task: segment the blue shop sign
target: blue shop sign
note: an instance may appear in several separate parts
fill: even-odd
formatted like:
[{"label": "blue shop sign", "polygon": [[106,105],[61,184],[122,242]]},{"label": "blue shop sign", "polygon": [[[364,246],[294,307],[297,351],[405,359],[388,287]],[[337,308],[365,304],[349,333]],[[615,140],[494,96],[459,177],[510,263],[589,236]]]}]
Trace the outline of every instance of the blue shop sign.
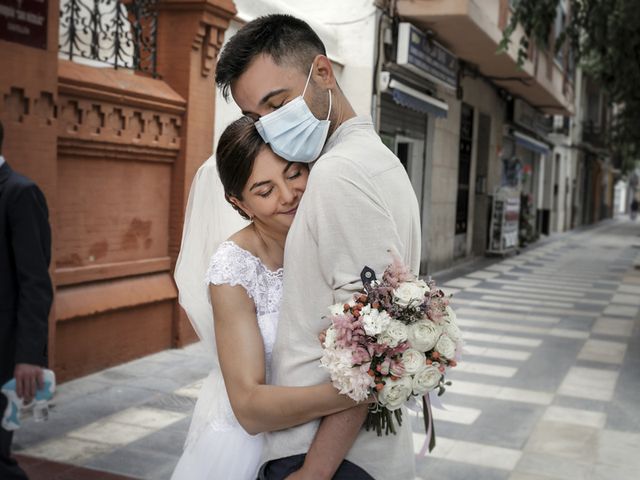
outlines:
[{"label": "blue shop sign", "polygon": [[408,22],[399,23],[396,64],[410,70],[417,74],[450,88],[457,89],[458,58],[434,40],[429,40],[423,32]]}]

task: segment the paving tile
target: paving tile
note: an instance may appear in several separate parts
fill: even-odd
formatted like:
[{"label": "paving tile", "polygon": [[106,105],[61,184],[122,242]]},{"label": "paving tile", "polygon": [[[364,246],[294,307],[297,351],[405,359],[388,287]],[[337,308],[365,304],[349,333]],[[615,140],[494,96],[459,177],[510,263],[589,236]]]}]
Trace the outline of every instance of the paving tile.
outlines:
[{"label": "paving tile", "polygon": [[[578,462],[558,455],[541,453],[524,452],[521,459],[515,469],[514,474],[523,475],[525,477],[516,476],[510,478],[532,478],[570,480],[587,480],[593,468],[592,464]],[[531,475],[534,477],[527,477],[526,475]]]},{"label": "paving tile", "polygon": [[529,359],[531,355],[531,352],[518,350],[487,347],[466,343],[464,347],[463,354],[464,358],[467,358],[467,355],[471,355],[484,358],[492,358],[519,361],[525,361]]},{"label": "paving tile", "polygon": [[162,410],[167,410],[185,414],[190,416],[196,404],[197,396],[187,396],[175,393],[168,394],[155,396],[153,399],[143,404],[144,407],[156,408]]},{"label": "paving tile", "polygon": [[539,422],[529,439],[525,447],[526,453],[536,453],[568,458],[579,462],[586,463],[592,462],[596,457],[598,445],[598,429],[591,427],[570,424],[563,422],[559,422],[543,420]]},{"label": "paving tile", "polygon": [[559,477],[552,477],[532,474],[515,471],[510,475],[508,480],[545,480],[556,479]]},{"label": "paving tile", "polygon": [[503,273],[507,272],[513,269],[513,266],[508,264],[502,263],[498,264],[492,265],[486,268],[485,270],[490,271],[494,271],[498,272]]},{"label": "paving tile", "polygon": [[472,396],[484,398],[490,398],[502,400],[535,404],[542,405],[549,405],[553,398],[553,394],[542,392],[523,389],[519,389],[483,383],[479,383],[455,379],[447,391],[455,394]]},{"label": "paving tile", "polygon": [[518,336],[476,332],[474,331],[464,330],[463,335],[464,339],[479,342],[485,342],[498,344],[511,345],[533,348],[540,346],[542,344],[542,340],[534,338],[518,337]]},{"label": "paving tile", "polygon": [[151,431],[147,428],[110,421],[105,420],[91,424],[69,433],[68,436],[76,440],[89,441],[99,443],[106,443],[113,446],[118,446],[126,444],[148,435]]},{"label": "paving tile", "polygon": [[545,410],[545,406],[531,403],[499,401],[497,398],[496,401],[484,402],[481,407],[481,414],[472,425],[456,433],[455,438],[450,432],[442,432],[447,436],[469,442],[480,443],[517,450],[522,450]]},{"label": "paving tile", "polygon": [[28,448],[21,451],[20,454],[46,459],[74,464],[81,464],[93,456],[113,450],[113,446],[109,443],[89,441],[85,439],[80,439],[63,436]]},{"label": "paving tile", "polygon": [[[457,405],[453,405],[448,402],[444,408],[432,408],[433,418],[437,421],[457,423],[467,425],[472,425],[478,418],[482,412],[481,410],[474,408],[470,408]],[[418,412],[418,415],[421,419],[423,416],[422,412]]]},{"label": "paving tile", "polygon": [[558,292],[545,288],[519,285],[518,283],[512,285],[508,284],[501,286],[501,289],[509,291],[528,293],[545,296],[550,299],[558,300],[567,299],[576,299],[585,298],[586,294],[583,292]]},{"label": "paving tile", "polygon": [[418,474],[415,480],[430,480],[435,479],[458,480],[507,480],[509,476],[509,472],[502,470],[478,466],[478,465],[467,464],[447,459],[436,458],[432,455],[425,457],[416,456],[416,465]]},{"label": "paving tile", "polygon": [[606,421],[606,414],[602,412],[592,411],[574,408],[563,407],[555,405],[551,405],[546,410],[543,417],[543,420],[582,426],[600,429],[604,428]]},{"label": "paving tile", "polygon": [[630,337],[634,328],[634,321],[632,320],[616,319],[608,317],[603,317],[597,319],[592,329],[592,333],[601,335],[621,337]]},{"label": "paving tile", "polygon": [[568,285],[561,287],[555,286],[550,288],[545,282],[537,281],[530,281],[517,279],[515,280],[508,280],[500,278],[495,278],[493,279],[486,279],[487,282],[507,285],[516,284],[521,287],[527,286],[536,289],[540,289],[542,292],[551,290],[557,295],[562,295],[576,293],[580,293],[585,294],[590,290],[585,287],[575,287]]},{"label": "paving tile", "polygon": [[599,439],[597,451],[597,462],[601,464],[614,465],[614,466],[621,465],[634,469],[636,472],[640,472],[640,433],[631,433],[608,430],[603,430],[599,432]]},{"label": "paving tile", "polygon": [[452,287],[464,289],[469,287],[473,287],[481,283],[479,280],[474,279],[460,278],[448,281],[443,285],[446,287]]},{"label": "paving tile", "polygon": [[187,431],[185,430],[179,431],[166,428],[154,432],[136,441],[129,444],[132,448],[139,450],[150,450],[177,457],[178,458],[182,455],[184,444],[186,439]]},{"label": "paving tile", "polygon": [[588,339],[585,343],[582,349],[578,355],[578,359],[587,360],[613,364],[622,364],[627,347],[627,343],[592,339]]},{"label": "paving tile", "polygon": [[205,377],[189,385],[183,387],[173,392],[178,395],[189,397],[197,399],[203,383],[205,379]]},{"label": "paving tile", "polygon": [[626,465],[597,464],[592,471],[589,479],[592,480],[637,480],[638,476],[638,469],[633,467],[629,467]]},{"label": "paving tile", "polygon": [[552,401],[553,395],[549,393],[538,391],[534,391],[516,388],[507,387],[503,387],[498,393],[495,398],[499,400],[504,400],[518,402],[529,403],[541,405],[549,405]]},{"label": "paving tile", "polygon": [[580,367],[572,367],[568,373],[558,391],[558,394],[579,397],[597,400],[608,401],[612,399],[613,393],[617,379],[619,373],[606,370]]},{"label": "paving tile", "polygon": [[609,315],[634,318],[637,317],[639,310],[636,306],[629,306],[612,304],[605,308],[603,312],[605,315]]},{"label": "paving tile", "polygon": [[480,270],[466,275],[467,278],[478,279],[482,279],[482,280],[490,278],[494,278],[500,275],[501,274],[497,272],[485,271]]},{"label": "paving tile", "polygon": [[[431,453],[436,457],[479,466],[511,471],[518,462],[522,454],[519,450],[510,449],[483,444],[479,443],[454,440],[452,444],[448,445],[445,450],[439,451],[436,449]],[[444,440],[441,436],[438,441]],[[414,433],[414,443],[416,441]]]},{"label": "paving tile", "polygon": [[458,372],[462,372],[495,377],[509,378],[514,376],[517,371],[517,368],[480,362],[478,362],[463,360],[456,367]]},{"label": "paving tile", "polygon": [[640,295],[640,285],[621,284],[616,291],[623,294]]},{"label": "paving tile", "polygon": [[555,317],[546,315],[544,316],[531,314],[529,313],[524,315],[520,314],[516,314],[509,312],[494,310],[486,308],[475,308],[467,306],[456,308],[456,312],[459,317],[467,318],[471,319],[486,318],[513,320],[520,320],[537,323],[548,324],[557,324],[562,319],[559,317]]},{"label": "paving tile", "polygon": [[618,293],[614,295],[612,299],[612,303],[617,304],[624,304],[637,306],[640,305],[640,295]]},{"label": "paving tile", "polygon": [[139,450],[131,448],[122,448],[107,454],[95,457],[86,463],[87,467],[102,469],[107,469],[112,472],[133,477],[146,478],[156,480],[163,480],[169,477],[160,477],[160,472],[166,475],[167,464],[178,461],[175,457],[151,450]]},{"label": "paving tile", "polygon": [[542,301],[548,301],[546,300],[557,301],[565,300],[574,305],[578,304],[583,305],[587,304],[590,305],[604,306],[609,304],[609,300],[587,298],[583,295],[564,298],[562,296],[550,297],[548,293],[543,294],[539,293],[529,292],[522,288],[523,291],[516,291],[508,290],[505,288],[488,288],[474,287],[465,290],[465,293],[481,293],[502,296],[506,302],[510,298],[518,298]]},{"label": "paving tile", "polygon": [[149,429],[157,430],[165,427],[188,416],[186,414],[170,411],[151,408],[138,407],[129,409],[114,415],[109,418],[109,422],[114,422],[133,425]]},{"label": "paving tile", "polygon": [[548,300],[542,301],[535,299],[516,298],[508,297],[507,299],[495,293],[487,295],[484,295],[480,298],[485,301],[501,303],[506,302],[513,304],[529,305],[533,307],[537,307],[543,305],[546,307],[552,307],[573,309],[576,305],[573,303]]}]

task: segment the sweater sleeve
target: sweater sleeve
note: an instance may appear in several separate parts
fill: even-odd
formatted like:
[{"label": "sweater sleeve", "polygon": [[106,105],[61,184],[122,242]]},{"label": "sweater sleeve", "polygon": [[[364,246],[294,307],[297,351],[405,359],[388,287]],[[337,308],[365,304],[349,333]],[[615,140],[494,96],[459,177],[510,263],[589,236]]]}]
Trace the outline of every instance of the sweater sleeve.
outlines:
[{"label": "sweater sleeve", "polygon": [[366,172],[357,172],[355,168],[339,169],[331,168],[330,162],[324,161],[315,167],[314,180],[311,191],[307,190],[306,195],[310,194],[310,215],[306,216],[307,225],[313,238],[317,244],[318,258],[322,276],[327,283],[333,290],[334,302],[348,301],[352,294],[362,289],[360,275],[363,268],[367,266],[373,269],[379,277],[392,261],[391,251],[402,252],[403,248],[397,226],[387,208],[381,203],[380,198],[373,189],[372,183],[367,181]]}]

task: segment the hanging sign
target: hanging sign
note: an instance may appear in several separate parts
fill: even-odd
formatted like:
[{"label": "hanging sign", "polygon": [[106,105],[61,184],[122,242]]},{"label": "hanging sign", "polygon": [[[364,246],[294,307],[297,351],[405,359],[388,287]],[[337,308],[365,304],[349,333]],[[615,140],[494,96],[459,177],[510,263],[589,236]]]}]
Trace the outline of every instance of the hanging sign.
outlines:
[{"label": "hanging sign", "polygon": [[398,32],[397,53],[396,64],[410,70],[417,74],[449,88],[455,90],[457,86],[458,60],[456,56],[432,39],[410,23],[404,22],[399,24]]},{"label": "hanging sign", "polygon": [[0,40],[3,40],[37,48],[47,49],[47,26],[48,0],[0,0]]}]

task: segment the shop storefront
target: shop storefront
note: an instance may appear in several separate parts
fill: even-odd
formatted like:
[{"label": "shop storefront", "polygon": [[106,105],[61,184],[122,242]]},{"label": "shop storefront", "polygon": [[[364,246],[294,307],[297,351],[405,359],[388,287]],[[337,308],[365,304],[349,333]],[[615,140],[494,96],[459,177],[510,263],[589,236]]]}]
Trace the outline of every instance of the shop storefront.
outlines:
[{"label": "shop storefront", "polygon": [[[397,31],[397,36],[383,63],[384,67],[378,77],[378,125],[379,133],[383,141],[398,157],[406,169],[418,198],[423,226],[423,238],[429,239],[429,210],[432,204],[432,161],[435,123],[437,119],[447,119],[449,112],[449,104],[438,96],[439,88],[454,92],[457,84],[457,73],[458,65],[456,57],[436,42],[429,41],[424,33],[409,23],[399,23]],[[423,257],[421,263],[425,267],[431,249],[423,247]]]}]

